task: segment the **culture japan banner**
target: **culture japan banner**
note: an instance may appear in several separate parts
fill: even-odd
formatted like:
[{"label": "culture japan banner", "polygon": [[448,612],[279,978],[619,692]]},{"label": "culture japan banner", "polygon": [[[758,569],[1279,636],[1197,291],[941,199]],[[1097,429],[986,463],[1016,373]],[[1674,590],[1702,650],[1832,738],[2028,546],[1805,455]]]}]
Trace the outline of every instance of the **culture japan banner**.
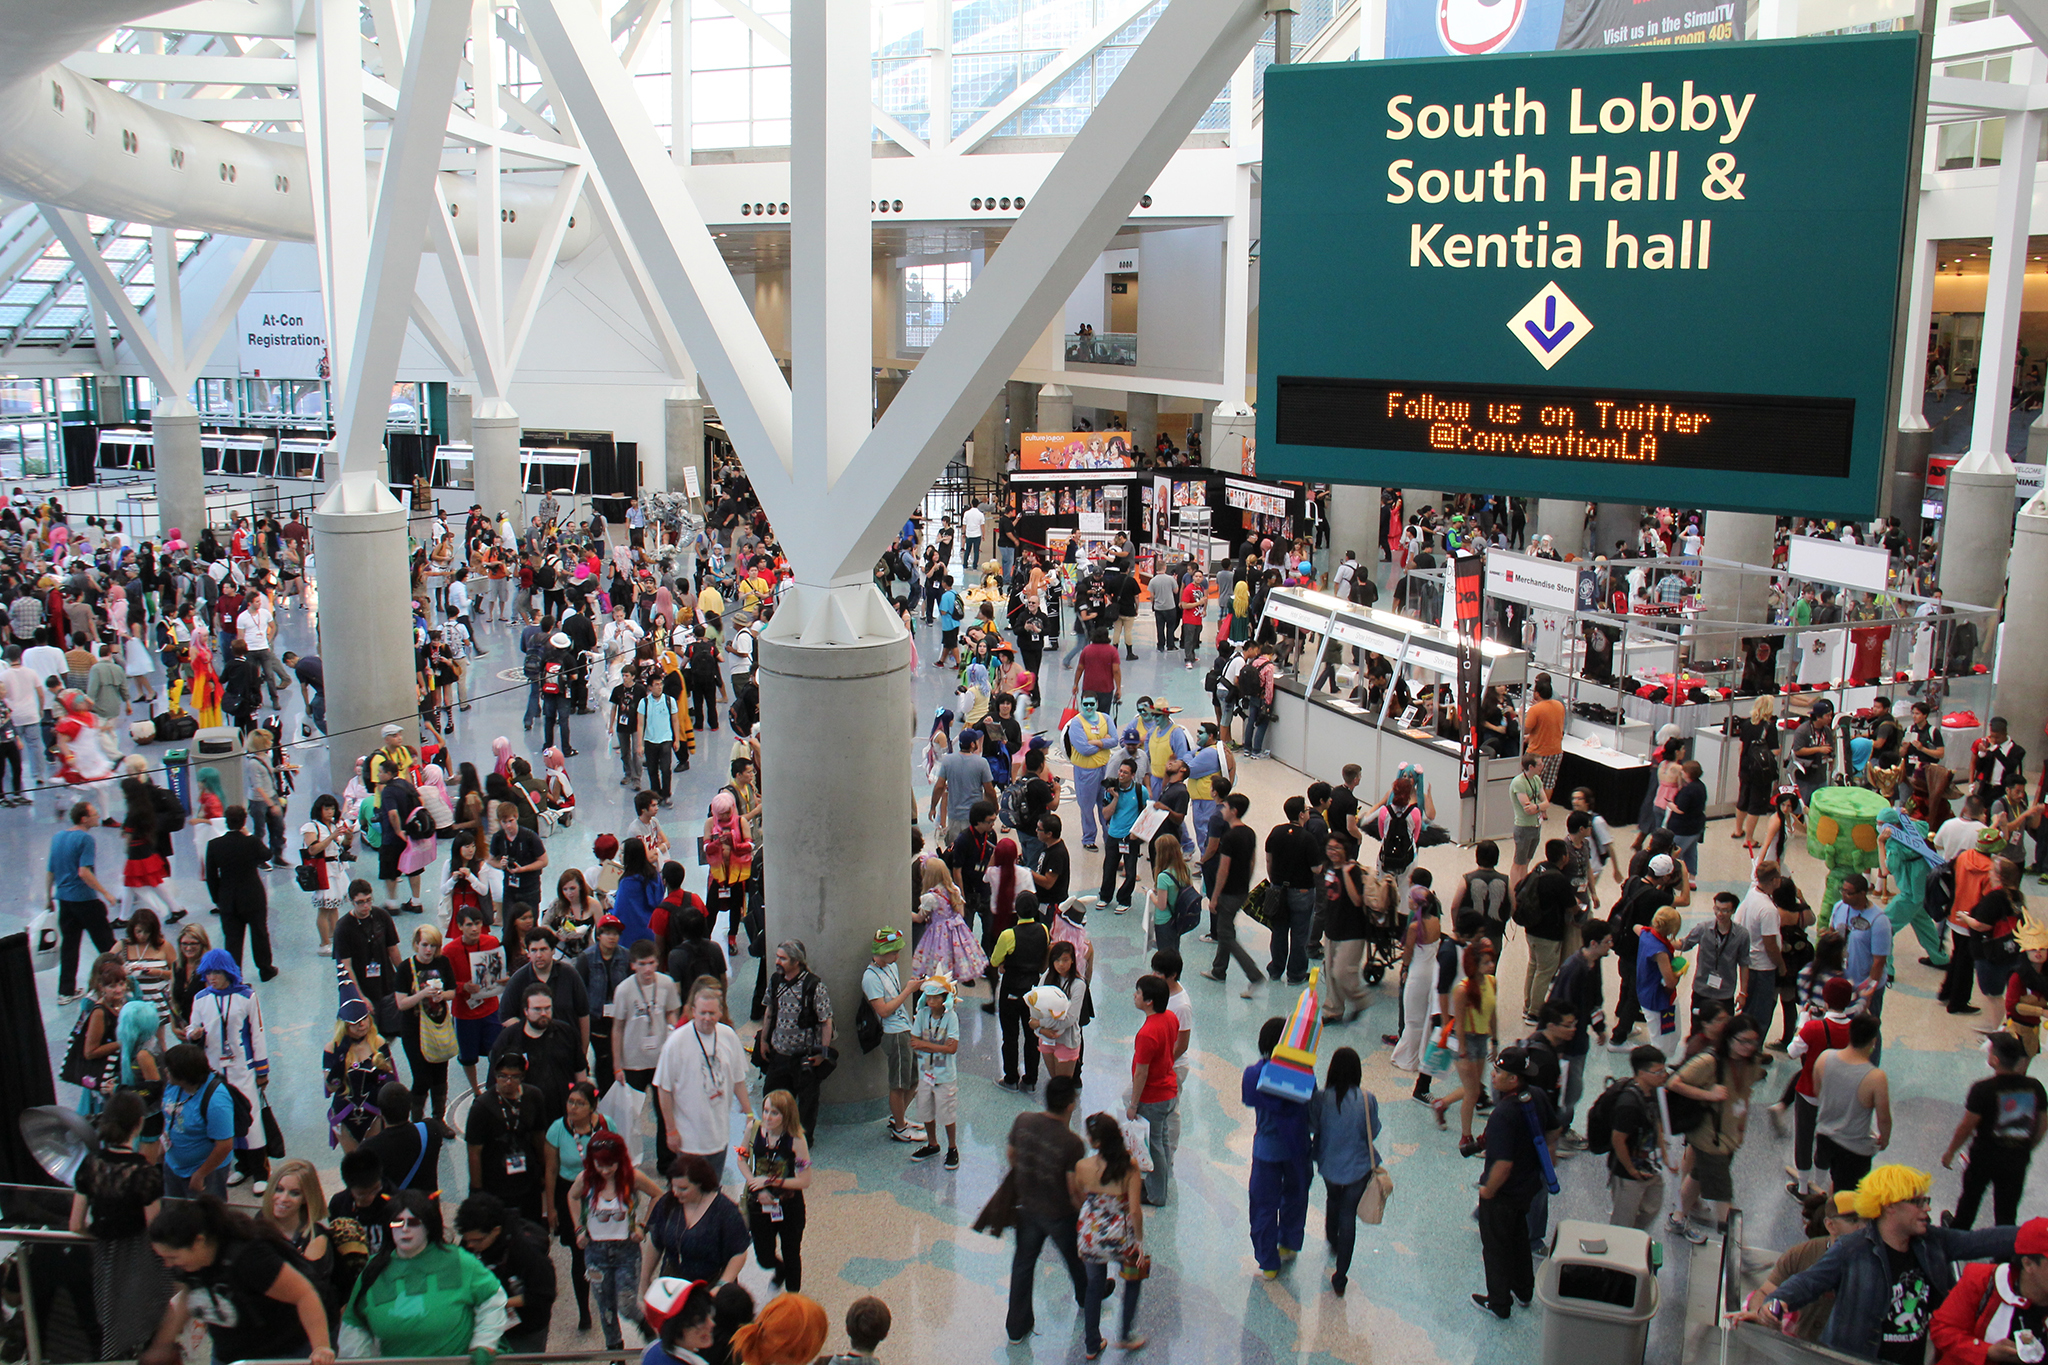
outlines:
[{"label": "culture japan banner", "polygon": [[1019,459],[1019,472],[1042,472],[1134,469],[1136,465],[1129,433],[1122,431],[1097,432],[1027,433],[1023,435]]}]

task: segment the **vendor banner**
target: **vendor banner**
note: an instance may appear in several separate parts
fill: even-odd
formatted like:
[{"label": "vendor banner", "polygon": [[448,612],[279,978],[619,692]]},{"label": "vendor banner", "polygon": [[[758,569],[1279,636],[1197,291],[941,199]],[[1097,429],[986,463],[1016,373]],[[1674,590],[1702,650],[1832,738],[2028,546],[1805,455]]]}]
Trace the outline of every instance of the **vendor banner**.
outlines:
[{"label": "vendor banner", "polygon": [[1458,636],[1457,698],[1463,725],[1460,736],[1459,792],[1461,797],[1470,795],[1476,784],[1476,759],[1479,741],[1478,720],[1483,668],[1478,642],[1486,577],[1478,554],[1458,555],[1453,562],[1453,582],[1455,593],[1455,625]]},{"label": "vendor banner", "polygon": [[1385,55],[1389,58],[1473,56],[1503,53],[1740,41],[1745,37],[1749,15],[1749,0],[1391,0],[1386,11]]},{"label": "vendor banner", "polygon": [[1019,460],[1019,472],[1043,472],[1134,469],[1136,465],[1129,431],[1104,431],[1100,432],[1029,433],[1023,434]]},{"label": "vendor banner", "polygon": [[1561,611],[1573,611],[1578,604],[1579,575],[1575,566],[1562,562],[1495,549],[1488,552],[1485,565],[1486,591],[1490,596],[1504,600]]},{"label": "vendor banner", "polygon": [[1234,480],[1226,480],[1225,501],[1227,506],[1259,515],[1283,517],[1288,514],[1289,500],[1286,496],[1266,492]]}]

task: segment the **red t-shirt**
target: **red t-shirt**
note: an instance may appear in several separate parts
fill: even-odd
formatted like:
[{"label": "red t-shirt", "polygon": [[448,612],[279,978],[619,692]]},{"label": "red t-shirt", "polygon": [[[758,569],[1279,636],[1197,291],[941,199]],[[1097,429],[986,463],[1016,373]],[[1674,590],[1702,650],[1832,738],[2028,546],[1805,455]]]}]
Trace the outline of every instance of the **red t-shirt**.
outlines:
[{"label": "red t-shirt", "polygon": [[1110,692],[1114,689],[1115,669],[1119,657],[1116,646],[1107,643],[1099,644],[1091,643],[1083,648],[1078,659],[1082,692]]},{"label": "red t-shirt", "polygon": [[452,1008],[456,1019],[473,1020],[496,1016],[500,1005],[499,997],[479,996],[475,1004],[466,1003],[469,998],[460,988],[474,979],[470,960],[472,951],[479,952],[500,947],[499,940],[489,933],[482,933],[474,950],[468,947],[458,935],[445,941],[443,952],[455,974],[456,993]]},{"label": "red t-shirt", "polygon": [[1177,1080],[1173,1067],[1173,1053],[1178,1033],[1178,1021],[1169,1010],[1148,1017],[1135,1038],[1133,1072],[1141,1065],[1149,1067],[1145,1086],[1136,1098],[1139,1104],[1158,1103],[1177,1096]]}]

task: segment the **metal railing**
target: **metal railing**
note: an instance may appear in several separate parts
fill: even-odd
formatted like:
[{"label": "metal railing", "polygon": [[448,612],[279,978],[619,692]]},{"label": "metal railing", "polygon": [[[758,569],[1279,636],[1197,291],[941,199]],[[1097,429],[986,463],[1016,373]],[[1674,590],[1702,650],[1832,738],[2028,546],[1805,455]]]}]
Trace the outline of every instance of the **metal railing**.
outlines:
[{"label": "metal railing", "polygon": [[1720,1337],[1719,1365],[1868,1365],[1860,1359],[1755,1323],[1733,1321],[1731,1316],[1743,1310],[1746,1297],[1742,1237],[1743,1216],[1740,1209],[1730,1206],[1722,1248],[1717,1303]]},{"label": "metal railing", "polygon": [[[44,1359],[32,1272],[33,1256],[18,1253],[15,1257],[28,1365],[43,1365]],[[91,1245],[96,1240],[88,1235],[57,1229],[0,1225],[0,1240],[29,1244]]]},{"label": "metal railing", "polygon": [[1134,367],[1138,364],[1138,336],[1134,333],[1092,333],[1087,335],[1064,334],[1064,358],[1069,363]]}]

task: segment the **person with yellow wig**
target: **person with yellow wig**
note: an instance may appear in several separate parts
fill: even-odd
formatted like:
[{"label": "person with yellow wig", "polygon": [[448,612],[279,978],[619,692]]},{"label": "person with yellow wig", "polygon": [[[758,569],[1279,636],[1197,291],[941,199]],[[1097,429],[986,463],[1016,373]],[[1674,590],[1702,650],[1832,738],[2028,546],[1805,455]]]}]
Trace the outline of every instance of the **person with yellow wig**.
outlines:
[{"label": "person with yellow wig", "polygon": [[2016,1230],[2008,1226],[1971,1232],[1929,1225],[1930,1175],[1899,1163],[1872,1169],[1856,1187],[1855,1210],[1864,1226],[1842,1235],[1812,1267],[1785,1280],[1751,1317],[1782,1325],[1785,1316],[1833,1292],[1834,1306],[1819,1344],[1861,1358],[1918,1365],[1925,1360],[1929,1324],[1935,1309],[1956,1286],[1959,1262],[2012,1256]]}]

